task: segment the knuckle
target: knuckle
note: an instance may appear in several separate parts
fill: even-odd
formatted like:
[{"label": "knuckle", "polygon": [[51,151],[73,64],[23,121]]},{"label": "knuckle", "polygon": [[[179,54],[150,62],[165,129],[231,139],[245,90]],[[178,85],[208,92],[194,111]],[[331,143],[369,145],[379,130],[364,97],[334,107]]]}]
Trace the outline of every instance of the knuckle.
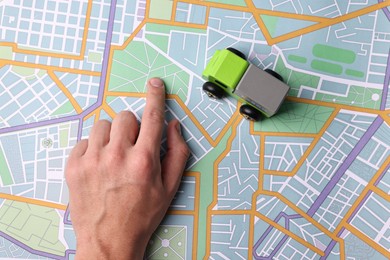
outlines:
[{"label": "knuckle", "polygon": [[154,107],[148,110],[146,110],[144,116],[150,120],[154,122],[160,123],[164,121],[164,113],[165,111],[163,109]]},{"label": "knuckle", "polygon": [[82,161],[80,160],[68,160],[67,163],[65,170],[65,173],[64,173],[66,181],[69,186],[74,186],[78,184],[83,177],[84,170]]},{"label": "knuckle", "polygon": [[108,149],[104,160],[106,163],[108,167],[113,168],[117,167],[117,166],[122,164],[125,160],[126,158],[126,154],[122,149],[116,148],[114,149]]},{"label": "knuckle", "polygon": [[135,168],[143,172],[148,172],[152,171],[153,163],[153,157],[151,153],[147,151],[139,151],[137,155],[137,159],[135,161],[134,159],[135,167]]},{"label": "knuckle", "polygon": [[181,144],[177,146],[178,152],[184,156],[182,157],[188,158],[190,156],[191,152],[187,144],[185,143],[181,143]]},{"label": "knuckle", "polygon": [[130,111],[124,110],[120,112],[119,112],[116,117],[120,119],[126,119],[130,118],[130,119],[135,117],[135,115]]},{"label": "knuckle", "polygon": [[84,155],[83,159],[78,166],[79,168],[86,169],[95,168],[100,164],[101,158],[100,154],[98,152],[94,151],[86,151],[88,152]]},{"label": "knuckle", "polygon": [[105,119],[102,119],[98,121],[94,124],[94,128],[100,128],[105,127],[111,125],[111,122]]}]

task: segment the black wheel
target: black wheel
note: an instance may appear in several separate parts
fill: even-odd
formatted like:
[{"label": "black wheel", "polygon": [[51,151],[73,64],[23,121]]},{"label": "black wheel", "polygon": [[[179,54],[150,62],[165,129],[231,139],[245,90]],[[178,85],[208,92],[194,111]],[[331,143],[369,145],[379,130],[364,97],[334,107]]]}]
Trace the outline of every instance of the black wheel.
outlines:
[{"label": "black wheel", "polygon": [[205,92],[208,96],[212,98],[219,99],[223,97],[225,93],[225,92],[222,88],[215,84],[211,82],[205,82],[202,87]]},{"label": "black wheel", "polygon": [[226,49],[240,57],[241,58],[245,60],[246,60],[246,56],[241,52],[234,48],[229,47],[229,48]]},{"label": "black wheel", "polygon": [[245,104],[240,107],[240,114],[245,118],[252,121],[258,121],[260,120],[262,115],[261,112],[260,112],[251,106],[246,104]]},{"label": "black wheel", "polygon": [[284,81],[282,76],[276,72],[270,69],[265,69],[264,71],[268,73],[278,79],[283,82]]}]

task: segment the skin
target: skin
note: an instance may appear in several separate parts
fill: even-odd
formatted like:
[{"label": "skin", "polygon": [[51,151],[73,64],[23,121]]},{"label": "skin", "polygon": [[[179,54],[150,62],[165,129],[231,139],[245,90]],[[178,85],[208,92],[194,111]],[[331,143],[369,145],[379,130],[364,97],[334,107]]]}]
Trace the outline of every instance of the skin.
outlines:
[{"label": "skin", "polygon": [[173,120],[168,124],[167,133],[167,152],[164,159],[160,161],[160,148],[164,122],[165,100],[165,90],[163,82],[159,79],[154,78],[148,81],[147,89],[146,104],[140,128],[135,116],[131,112],[123,111],[116,116],[112,123],[104,120],[98,121],[92,128],[89,140],[82,140],[73,149],[68,159],[65,174],[70,193],[70,209],[72,221],[77,240],[77,248],[76,259],[142,259],[149,239],[162,220],[178,188],[190,152],[180,132],[180,126],[178,120]]}]

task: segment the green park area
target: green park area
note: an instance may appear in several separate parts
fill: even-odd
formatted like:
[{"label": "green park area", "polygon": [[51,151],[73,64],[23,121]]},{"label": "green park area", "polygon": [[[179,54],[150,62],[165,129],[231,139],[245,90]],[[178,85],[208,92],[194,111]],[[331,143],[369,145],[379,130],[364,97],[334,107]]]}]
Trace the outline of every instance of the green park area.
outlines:
[{"label": "green park area", "polygon": [[13,183],[12,175],[6,160],[5,155],[0,145],[0,175],[2,183],[3,186],[12,185]]},{"label": "green park area", "polygon": [[144,93],[147,80],[152,77],[159,77],[163,79],[166,85],[166,90],[168,94],[175,94],[179,96],[181,100],[186,101],[188,93],[188,87],[190,78],[189,74],[171,61],[166,57],[165,53],[155,49],[147,44],[143,42],[132,41],[124,50],[119,50],[114,52],[109,84],[109,90],[112,91],[139,93]]},{"label": "green park area", "polygon": [[328,107],[319,106],[308,104],[289,101],[285,101],[282,105],[280,109],[277,114],[270,118],[266,118],[259,122],[254,124],[254,128],[256,131],[273,132],[300,133],[305,133],[314,134],[319,132],[334,110],[334,108]]},{"label": "green park area", "polygon": [[[376,89],[353,85],[349,87],[345,95],[340,95],[335,92],[335,94],[325,93],[320,89],[320,77],[292,70],[286,67],[282,59],[278,58],[275,69],[283,78],[286,83],[291,87],[288,96],[298,97],[302,86],[308,89],[312,88],[313,100],[317,100],[365,108],[378,109],[380,105],[381,89]],[[340,67],[334,67],[330,62],[315,60],[313,62],[323,70],[329,69],[335,72]],[[302,57],[293,57],[289,57],[289,60],[299,60],[304,61]],[[355,73],[359,76],[359,72],[351,70],[346,70],[350,73]],[[335,81],[335,86],[339,83]],[[350,61],[353,59],[350,56]]]},{"label": "green park area", "polygon": [[54,209],[22,202],[10,201],[6,200],[0,209],[0,231],[13,237],[15,237],[22,243],[36,250],[61,256],[65,255],[65,251],[66,249],[64,245],[59,239],[59,231],[60,217],[56,210]]}]

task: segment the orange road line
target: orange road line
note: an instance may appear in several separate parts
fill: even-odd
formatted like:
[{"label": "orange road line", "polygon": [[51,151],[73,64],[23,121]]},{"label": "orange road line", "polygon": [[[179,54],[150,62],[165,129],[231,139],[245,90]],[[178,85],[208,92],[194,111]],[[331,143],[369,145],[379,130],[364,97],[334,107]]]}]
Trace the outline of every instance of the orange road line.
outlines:
[{"label": "orange road line", "polygon": [[67,59],[78,60],[82,60],[84,57],[80,55],[64,54],[53,52],[49,52],[37,50],[35,50],[20,48],[17,43],[9,42],[0,42],[0,46],[2,46],[11,47],[13,52],[16,53],[20,53],[30,55],[41,56],[45,56],[57,58]]},{"label": "orange road line", "polygon": [[360,195],[345,215],[344,217],[333,232],[334,234],[338,234],[340,230],[348,224],[347,221],[349,219],[356,208],[362,201],[370,190],[372,190],[377,179],[378,179],[385,169],[390,163],[390,157],[388,157],[382,165],[371,179],[367,186],[364,188]]},{"label": "orange road line", "polygon": [[387,201],[390,202],[390,195],[382,190],[375,186],[372,186],[370,189],[376,194],[378,195]]},{"label": "orange road line", "polygon": [[86,13],[86,18],[84,26],[83,39],[81,47],[80,55],[80,59],[83,60],[84,58],[88,36],[89,27],[91,14],[92,10],[92,6],[93,2],[94,1],[90,0],[88,1],[88,5]]},{"label": "orange road line", "polygon": [[26,67],[35,69],[48,70],[46,71],[52,70],[60,72],[70,73],[75,74],[79,74],[93,76],[99,76],[102,74],[99,72],[89,71],[76,69],[61,67],[46,65],[32,63],[24,62],[9,60],[1,60],[0,58],[0,62],[5,61],[5,65],[10,65],[15,66]]},{"label": "orange road line", "polygon": [[[204,6],[210,8],[215,8],[222,9],[252,13],[255,19],[260,15],[267,15],[281,17],[289,18],[299,20],[318,22],[323,22],[328,21],[332,18],[327,18],[319,16],[300,14],[291,13],[279,11],[270,10],[257,8],[252,2],[251,0],[246,0],[247,7],[243,6],[234,6],[226,4],[213,2],[208,2],[188,0],[180,0],[180,2]],[[268,32],[268,28],[264,27],[264,32]]]},{"label": "orange road line", "polygon": [[327,21],[332,18],[327,18],[318,16],[290,13],[286,12],[278,11],[256,8],[252,1],[248,0],[245,1],[248,7],[242,6],[234,6],[226,4],[213,2],[208,2],[188,0],[180,0],[180,2],[204,6],[210,8],[214,8],[231,10],[244,12],[251,13],[255,16],[261,14],[269,15],[272,16],[285,17],[293,19],[309,21],[320,22]]},{"label": "orange road line", "polygon": [[[98,120],[99,121],[101,113],[101,110],[103,109],[98,109],[95,114],[94,122],[95,124]],[[92,113],[91,115],[93,115]]]},{"label": "orange road line", "polygon": [[[121,46],[116,46],[112,45],[111,50],[110,57],[110,61],[113,61],[112,60],[113,52],[116,50],[124,50],[141,30],[146,24],[146,20],[143,20],[132,33],[127,39]],[[111,62],[110,63],[108,67],[111,68],[111,65],[110,67]],[[148,2],[147,0],[147,6],[148,4],[149,0]],[[106,74],[109,75],[109,74],[110,73]]]},{"label": "orange road line", "polygon": [[145,18],[146,20],[149,16],[150,10],[150,2],[152,1],[146,1],[145,11],[146,9],[145,14]]},{"label": "orange road line", "polygon": [[254,212],[251,210],[211,210],[211,214],[214,215],[250,215]]},{"label": "orange road line", "polygon": [[341,239],[337,242],[339,243],[340,253],[340,260],[344,260],[346,259],[345,252],[345,241],[342,239]]},{"label": "orange road line", "polygon": [[[229,120],[225,127],[221,132],[219,136],[214,141],[212,138],[209,134],[204,128],[198,120],[178,96],[174,94],[171,94],[167,95],[168,100],[169,99],[174,99],[185,112],[186,114],[196,126],[202,133],[209,143],[214,147],[215,147],[223,136],[222,134],[227,131],[230,126],[231,122],[234,120],[234,116]],[[123,92],[117,92],[107,91],[107,96],[121,96],[132,97],[145,98],[147,94],[143,93]]]},{"label": "orange road line", "polygon": [[385,115],[387,111],[383,111],[369,108],[363,108],[361,107],[334,103],[323,101],[306,99],[302,98],[292,97],[287,97],[286,100],[299,103],[311,104],[312,105],[322,106],[348,110],[365,113],[376,114],[381,114]]},{"label": "orange road line", "polygon": [[232,128],[232,132],[229,138],[228,138],[225,150],[220,154],[214,162],[213,167],[213,185],[214,183],[213,192],[213,200],[207,208],[206,232],[206,250],[205,255],[206,253],[206,259],[210,258],[211,246],[211,217],[213,213],[213,209],[217,203],[218,197],[217,191],[218,185],[218,167],[221,162],[231,150],[232,144],[237,134],[237,128],[239,124],[242,119],[241,117],[235,116],[235,120],[236,119],[233,123],[231,127]]},{"label": "orange road line", "polygon": [[204,24],[198,24],[182,22],[179,22],[167,20],[151,19],[150,18],[146,21],[149,23],[153,23],[162,25],[166,25],[173,26],[189,28],[205,30],[207,29],[207,26]]},{"label": "orange road line", "polygon": [[[264,165],[265,157],[265,138],[264,136],[260,136],[260,145],[259,164],[259,170],[258,189],[262,190],[264,185],[264,181],[263,183],[264,178],[265,170],[264,172],[265,163]],[[253,205],[251,206],[256,208],[256,201],[255,199],[255,204],[251,204]]]},{"label": "orange road line", "polygon": [[340,23],[357,17],[365,15],[378,10],[386,7],[390,5],[390,1],[386,0],[384,2],[378,3],[347,14],[338,17],[332,18],[327,21],[312,25],[305,28],[301,29],[273,38],[268,43],[272,45],[291,39],[301,35],[305,34],[321,29]]},{"label": "orange road line", "polygon": [[210,7],[206,7],[205,22],[205,24],[206,28],[207,28],[209,24],[210,12]]},{"label": "orange road line", "polygon": [[201,0],[197,1],[191,0],[180,0],[180,2],[191,4],[200,5],[208,7],[223,9],[237,11],[247,12],[251,12],[251,9],[247,7],[243,6],[234,6],[227,4],[220,3],[214,2],[208,2]]},{"label": "orange road line", "polygon": [[[196,213],[194,216],[194,222],[193,227],[194,225],[193,238],[192,242],[193,244],[193,248],[198,248],[198,240],[199,236],[198,232],[199,222],[200,192],[200,172],[187,172],[183,175],[187,176],[191,176],[195,177],[195,191],[194,210]],[[192,255],[193,259],[197,259],[197,250],[193,250]]]},{"label": "orange road line", "polygon": [[364,242],[366,243],[387,258],[390,257],[389,251],[377,243],[353,226],[349,224],[345,224],[346,229],[349,231]]},{"label": "orange road line", "polygon": [[198,213],[194,210],[169,210],[166,212],[170,215],[189,215],[194,216]]},{"label": "orange road line", "polygon": [[[272,37],[269,32],[269,31],[260,15],[258,14],[253,14],[253,16],[255,19],[261,31],[262,32],[265,39],[269,45],[273,45],[269,43],[272,41]],[[250,7],[252,10],[256,10],[256,8],[252,1],[250,0],[245,0],[246,3],[248,7]]]},{"label": "orange road line", "polygon": [[113,119],[115,118],[117,113],[106,103],[104,101],[102,109]]},{"label": "orange road line", "polygon": [[[103,104],[87,115],[86,114],[85,120],[94,114],[96,115],[95,120],[95,122],[97,122],[100,116],[101,109],[104,109],[113,119],[116,113],[112,109],[106,102],[106,99],[110,91],[108,90],[111,72],[112,66],[113,57],[115,50],[124,50],[141,30],[145,25],[146,24],[146,20],[144,19],[135,29],[125,42],[120,46],[116,46],[112,45],[110,51],[109,55],[108,66],[107,75],[104,88],[103,99]],[[146,1],[146,16],[148,15],[149,11],[149,1]]]},{"label": "orange road line", "polygon": [[386,114],[390,112],[389,110],[385,110],[385,112],[384,110],[382,114],[380,114],[380,115],[385,122],[389,125],[390,125],[390,114]]},{"label": "orange road line", "polygon": [[174,22],[175,22],[176,15],[177,9],[178,0],[173,0],[172,12],[171,17],[171,21]]},{"label": "orange road line", "polygon": [[270,10],[264,9],[258,9],[259,11],[255,12],[259,15],[266,15],[280,17],[293,19],[298,20],[310,21],[315,22],[326,22],[332,19],[333,18],[327,18],[319,16],[308,15],[292,13],[287,12]]},{"label": "orange road line", "polygon": [[309,146],[304,153],[301,158],[295,166],[291,172],[292,175],[295,175],[302,166],[306,159],[312,152],[315,147],[331,124],[336,116],[338,115],[340,111],[339,109],[335,109],[322,127],[318,134],[317,135]]},{"label": "orange road line", "polygon": [[83,121],[85,121],[92,117],[92,116],[96,115],[96,114],[98,110],[92,113],[90,113],[83,118]]},{"label": "orange road line", "polygon": [[253,255],[253,245],[255,245],[254,238],[254,230],[255,216],[252,214],[250,214],[249,217],[250,218],[249,222],[250,228],[249,226],[248,243],[248,259],[250,259]]},{"label": "orange road line", "polygon": [[227,123],[226,123],[224,127],[213,142],[213,145],[214,147],[222,140],[226,133],[229,129],[232,124],[240,114],[239,110],[240,108],[240,104],[238,104],[236,109],[235,111],[231,116]]},{"label": "orange road line", "polygon": [[318,136],[318,134],[312,133],[303,133],[285,132],[267,132],[257,131],[253,131],[254,136],[255,135],[270,136],[275,136],[292,137],[299,137],[310,138],[314,138]]},{"label": "orange road line", "polygon": [[[292,170],[289,172],[270,170],[263,168],[264,166],[261,168],[263,173],[269,175],[273,175],[291,177],[295,175],[302,166],[306,159],[312,152],[314,148],[321,139],[321,138],[324,134],[340,111],[339,109],[335,109],[326,121],[325,123],[322,127],[318,134],[311,135],[309,136],[314,138],[310,145],[302,155],[302,156]],[[265,149],[265,143],[263,148],[262,146],[260,151],[266,150]],[[280,136],[285,136],[284,133],[281,133]],[[272,136],[278,136],[280,135],[276,134]],[[265,158],[263,153],[263,157],[259,157],[261,158]],[[290,135],[293,136],[295,135]]]},{"label": "orange road line", "polygon": [[[167,214],[170,215],[180,215],[193,216],[194,220],[193,225],[193,241],[192,239],[193,248],[197,248],[198,240],[198,228],[199,218],[198,214],[199,212],[200,180],[200,173],[198,172],[194,172],[190,171],[192,172],[186,172],[182,175],[184,176],[188,176],[195,177],[195,179],[194,210],[168,210]],[[192,259],[197,259],[197,250],[192,250]]]},{"label": "orange road line", "polygon": [[270,219],[264,215],[260,213],[257,212],[255,215],[260,219],[277,229],[284,234],[288,235],[290,237],[299,243],[308,248],[312,251],[321,256],[325,256],[325,252],[319,249],[313,245],[297,235],[292,232],[279,224]]},{"label": "orange road line", "polygon": [[67,209],[67,205],[60,204],[56,203],[39,200],[35,199],[18,196],[4,193],[0,193],[0,198],[3,199],[21,202],[37,205],[41,206],[46,207],[63,210],[65,211]]},{"label": "orange road line", "polygon": [[306,220],[326,235],[334,240],[338,241],[342,240],[341,239],[337,237],[335,233],[330,232],[327,228],[323,226],[311,217],[305,212],[301,209],[295,204],[290,201],[285,197],[281,194],[277,192],[264,190],[259,190],[259,191],[255,193],[256,201],[258,196],[263,195],[274,197],[275,197],[281,201],[292,209],[299,214]]},{"label": "orange road line", "polygon": [[54,81],[60,90],[61,90],[71,103],[77,113],[79,114],[83,111],[82,109],[76,100],[73,96],[71,92],[69,91],[55,74],[53,71],[48,71],[48,74],[50,78]]},{"label": "orange road line", "polygon": [[30,55],[43,56],[48,56],[58,58],[77,60],[83,60],[86,48],[86,44],[88,35],[90,19],[92,7],[92,0],[89,0],[86,13],[86,17],[84,27],[84,31],[83,36],[82,43],[79,55],[68,54],[64,54],[53,52],[42,51],[38,50],[34,50],[22,48],[19,47],[17,43],[7,42],[0,42],[0,46],[4,46],[11,47],[13,52],[17,53],[21,53]]}]

